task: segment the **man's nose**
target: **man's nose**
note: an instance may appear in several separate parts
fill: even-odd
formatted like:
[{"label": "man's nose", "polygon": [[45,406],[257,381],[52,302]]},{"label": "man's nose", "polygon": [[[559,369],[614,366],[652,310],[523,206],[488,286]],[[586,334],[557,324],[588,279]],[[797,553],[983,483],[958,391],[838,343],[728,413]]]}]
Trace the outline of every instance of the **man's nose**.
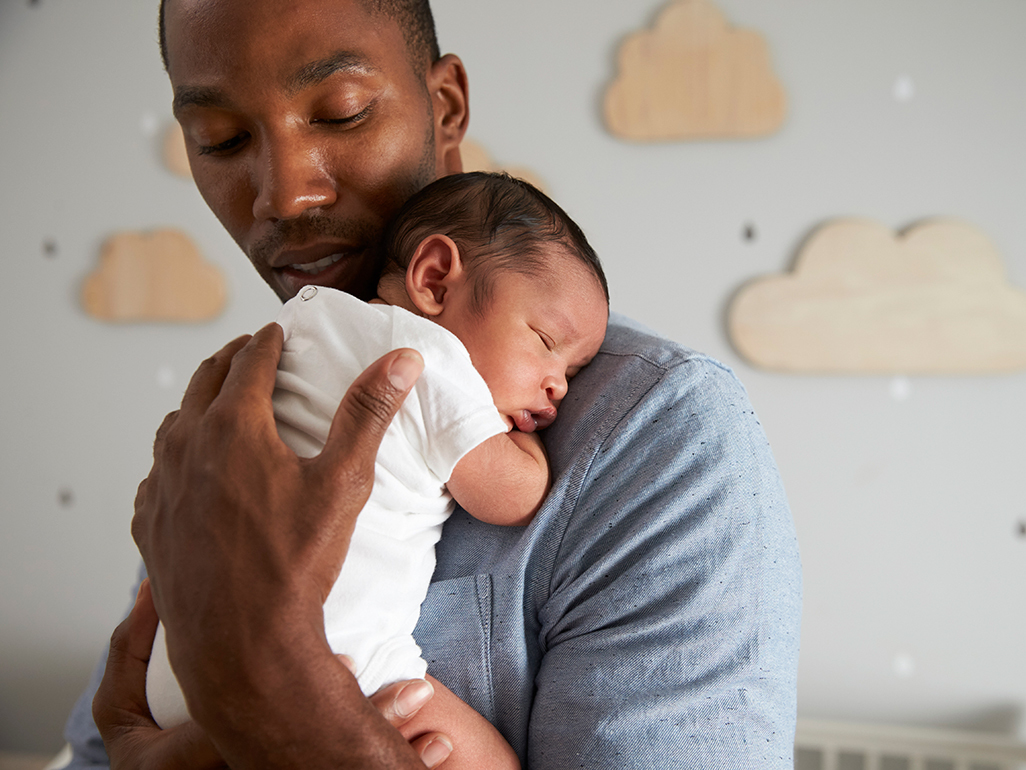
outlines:
[{"label": "man's nose", "polygon": [[253,207],[253,216],[259,220],[280,220],[296,218],[311,209],[331,206],[337,198],[333,177],[317,148],[294,136],[268,138],[257,157],[257,166],[254,171],[256,191]]}]

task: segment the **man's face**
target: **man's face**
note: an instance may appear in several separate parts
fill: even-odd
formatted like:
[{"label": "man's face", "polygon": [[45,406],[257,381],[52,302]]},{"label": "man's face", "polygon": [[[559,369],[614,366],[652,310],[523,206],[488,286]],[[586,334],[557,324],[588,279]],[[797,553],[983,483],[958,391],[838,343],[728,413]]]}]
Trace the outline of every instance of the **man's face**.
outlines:
[{"label": "man's face", "polygon": [[174,111],[183,128],[194,178],[206,202],[283,302],[308,283],[331,286],[365,297],[372,296],[380,266],[378,243],[385,224],[407,197],[441,174],[458,170],[458,145],[466,125],[466,83],[459,60],[451,56],[432,66],[425,61],[426,76],[415,69],[399,26],[387,16],[368,14],[359,0],[168,0],[165,17],[168,67],[174,93]]}]

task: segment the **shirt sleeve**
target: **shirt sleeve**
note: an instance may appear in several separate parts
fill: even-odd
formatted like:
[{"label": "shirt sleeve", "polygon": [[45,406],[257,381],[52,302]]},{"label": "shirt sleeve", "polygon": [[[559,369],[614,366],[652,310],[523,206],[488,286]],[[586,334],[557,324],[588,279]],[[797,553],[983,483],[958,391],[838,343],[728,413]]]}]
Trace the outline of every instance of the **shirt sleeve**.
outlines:
[{"label": "shirt sleeve", "polygon": [[742,387],[727,369],[701,357],[670,370],[610,434],[594,460],[566,528],[547,600],[540,609],[542,655],[529,727],[528,756],[531,770],[566,768],[672,768],[792,770],[800,599],[800,570],[796,540],[782,485],[765,437]]}]

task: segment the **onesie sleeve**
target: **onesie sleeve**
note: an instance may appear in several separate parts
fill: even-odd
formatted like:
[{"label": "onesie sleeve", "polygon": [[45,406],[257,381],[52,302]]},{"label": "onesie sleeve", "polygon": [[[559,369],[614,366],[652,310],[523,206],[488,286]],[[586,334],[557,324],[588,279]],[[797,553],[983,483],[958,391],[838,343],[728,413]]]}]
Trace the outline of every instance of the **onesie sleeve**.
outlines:
[{"label": "onesie sleeve", "polygon": [[425,462],[439,479],[448,481],[457,463],[468,452],[492,436],[507,432],[507,427],[495,406],[488,386],[472,364],[469,354],[459,340],[448,331],[432,323],[430,332],[416,347],[425,359],[425,370],[414,389],[423,425],[416,442]]}]

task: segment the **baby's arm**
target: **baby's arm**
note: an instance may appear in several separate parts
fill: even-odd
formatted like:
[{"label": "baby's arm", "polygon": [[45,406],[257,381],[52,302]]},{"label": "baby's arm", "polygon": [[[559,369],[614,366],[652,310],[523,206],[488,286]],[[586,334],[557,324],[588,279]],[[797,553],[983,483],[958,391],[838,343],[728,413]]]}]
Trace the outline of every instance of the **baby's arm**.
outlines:
[{"label": "baby's arm", "polygon": [[550,487],[549,468],[546,454],[538,434],[513,430],[508,433],[494,436],[467,453],[456,466],[447,485],[451,494],[466,511],[476,518],[487,523],[509,526],[527,525],[538,510]]}]

